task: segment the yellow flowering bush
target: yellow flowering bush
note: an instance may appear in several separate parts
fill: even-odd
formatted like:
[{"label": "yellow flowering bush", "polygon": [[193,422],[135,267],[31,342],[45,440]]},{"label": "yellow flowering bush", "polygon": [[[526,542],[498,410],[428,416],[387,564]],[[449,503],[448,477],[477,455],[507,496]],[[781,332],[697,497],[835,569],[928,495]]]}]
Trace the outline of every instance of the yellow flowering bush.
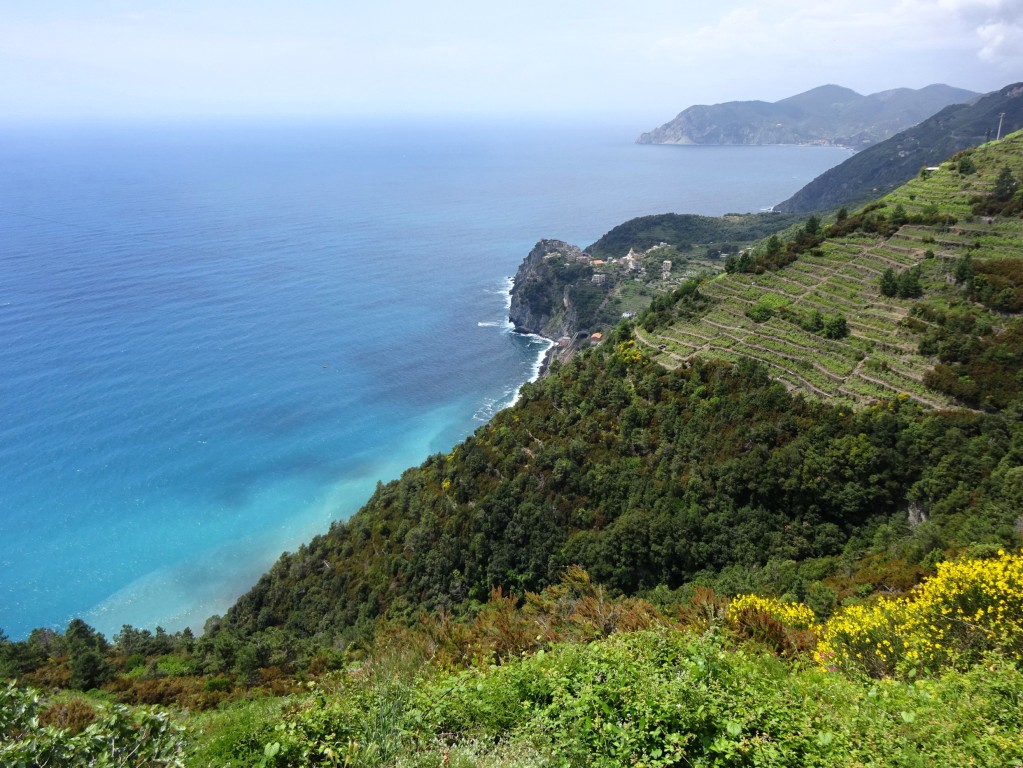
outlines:
[{"label": "yellow flowering bush", "polygon": [[906,602],[897,600],[883,600],[873,605],[851,605],[831,618],[821,632],[817,653],[820,663],[830,669],[839,669],[844,671],[863,670],[876,677],[891,675],[906,655],[906,647],[898,629],[905,623]]},{"label": "yellow flowering bush", "polygon": [[914,668],[933,670],[946,665],[964,666],[977,661],[985,652],[995,650],[1015,658],[1023,658],[1023,553],[1010,554],[1000,551],[998,558],[940,563],[935,576],[925,581],[912,597],[880,601],[870,606],[851,606],[830,620],[822,633],[817,657],[824,666],[844,669],[859,668],[879,677]]},{"label": "yellow flowering bush", "polygon": [[805,605],[785,602],[778,599],[751,595],[738,595],[730,601],[727,614],[727,621],[738,638],[753,641],[782,655],[797,655],[812,649],[816,644],[817,623],[813,611]]},{"label": "yellow flowering bush", "polygon": [[911,605],[904,630],[911,648],[925,664],[939,664],[953,662],[965,656],[964,661],[972,661],[986,650],[998,650],[1016,657],[1023,656],[1023,553],[1010,555],[1000,551],[997,559],[960,561],[939,564],[937,575],[926,582]]},{"label": "yellow flowering bush", "polygon": [[812,610],[804,604],[784,602],[776,598],[766,597],[755,595],[738,595],[729,602],[728,619],[735,620],[741,613],[749,611],[762,612],[768,614],[785,626],[793,629],[814,630],[817,626],[816,616]]},{"label": "yellow flowering bush", "polygon": [[635,348],[635,343],[631,339],[617,344],[615,348],[617,354],[627,365],[631,365],[637,363],[643,359],[643,355],[639,350]]}]

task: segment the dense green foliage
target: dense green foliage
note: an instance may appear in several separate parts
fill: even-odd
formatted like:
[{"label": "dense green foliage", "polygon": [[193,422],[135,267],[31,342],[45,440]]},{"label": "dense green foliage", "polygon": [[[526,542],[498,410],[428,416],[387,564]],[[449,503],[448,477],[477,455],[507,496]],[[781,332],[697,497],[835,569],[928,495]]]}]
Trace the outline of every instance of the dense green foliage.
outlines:
[{"label": "dense green foliage", "polygon": [[1012,457],[1023,448],[1023,434],[1013,414],[925,413],[902,399],[856,413],[790,396],[755,364],[696,364],[670,372],[646,360],[621,334],[610,343],[556,370],[548,379],[524,389],[521,404],[503,413],[449,454],[435,456],[377,491],[362,512],[278,562],[223,620],[214,636],[255,642],[274,627],[333,646],[356,637],[380,615],[407,616],[421,610],[452,611],[483,601],[495,585],[519,593],[553,583],[566,566],[577,562],[612,590],[630,593],[663,585],[673,588],[733,565],[755,570],[773,561],[831,558],[861,549],[882,526],[897,537],[907,535],[906,510],[911,503],[923,507],[931,520],[911,538],[914,557],[956,542],[1011,542],[1017,512]]},{"label": "dense green foliage", "polygon": [[880,294],[886,297],[917,298],[923,294],[923,289],[921,283],[921,268],[916,266],[897,273],[891,268],[886,269],[879,279]]},{"label": "dense green foliage", "polygon": [[967,310],[933,314],[935,325],[921,341],[921,346],[936,351],[940,361],[925,376],[925,383],[936,390],[945,392],[972,406],[993,410],[1003,408],[1019,399],[1023,392],[1023,383],[1018,374],[1023,366],[1023,326],[1018,321],[996,334],[990,327],[977,322],[976,316]]},{"label": "dense green foliage", "polygon": [[1023,190],[1009,168],[1004,166],[1000,171],[990,194],[979,196],[974,201],[973,212],[978,215],[993,216],[997,215],[1006,216],[1016,215],[1023,211]]},{"label": "dense green foliage", "polygon": [[760,249],[748,251],[740,255],[730,256],[726,260],[725,271],[729,273],[761,273],[780,269],[796,260],[800,254],[810,252],[824,240],[824,234],[820,227],[820,221],[816,216],[812,216],[792,233],[792,238],[783,243],[777,234],[771,235]]},{"label": "dense green foliage", "polygon": [[651,303],[638,319],[639,324],[650,329],[680,320],[688,320],[701,314],[708,309],[712,302],[700,292],[698,281],[688,281],[672,292],[655,297]]},{"label": "dense green foliage", "polygon": [[963,281],[971,298],[991,308],[1001,312],[1018,313],[1023,309],[1023,262],[1017,259],[992,259],[978,263],[974,266],[968,279]]},{"label": "dense green foliage", "polygon": [[81,766],[120,768],[153,768],[181,766],[184,740],[182,728],[164,714],[141,709],[131,710],[119,705],[96,707],[80,699],[46,701],[35,691],[6,686],[0,688],[0,763],[7,768],[70,768]]},{"label": "dense green foliage", "polygon": [[689,214],[667,213],[636,218],[615,227],[586,249],[598,258],[623,256],[632,248],[646,250],[662,242],[684,249],[696,244],[723,243],[739,243],[755,241],[788,227],[800,220],[798,215],[771,213],[745,214],[730,214],[720,217],[712,217]]}]

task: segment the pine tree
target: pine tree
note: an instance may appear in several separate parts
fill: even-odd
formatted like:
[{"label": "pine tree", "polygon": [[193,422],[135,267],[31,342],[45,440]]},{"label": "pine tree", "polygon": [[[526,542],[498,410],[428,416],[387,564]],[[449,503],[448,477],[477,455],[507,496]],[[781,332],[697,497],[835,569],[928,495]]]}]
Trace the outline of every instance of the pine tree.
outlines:
[{"label": "pine tree", "polygon": [[1008,167],[1003,167],[1000,172],[996,180],[993,194],[995,199],[1000,202],[1008,201],[1012,196],[1015,191],[1017,183]]},{"label": "pine tree", "polygon": [[893,269],[889,267],[883,273],[880,278],[880,291],[883,296],[890,297],[896,296],[898,292],[898,279]]},{"label": "pine tree", "polygon": [[971,255],[967,253],[957,261],[953,273],[955,281],[960,284],[971,285],[975,272]]}]

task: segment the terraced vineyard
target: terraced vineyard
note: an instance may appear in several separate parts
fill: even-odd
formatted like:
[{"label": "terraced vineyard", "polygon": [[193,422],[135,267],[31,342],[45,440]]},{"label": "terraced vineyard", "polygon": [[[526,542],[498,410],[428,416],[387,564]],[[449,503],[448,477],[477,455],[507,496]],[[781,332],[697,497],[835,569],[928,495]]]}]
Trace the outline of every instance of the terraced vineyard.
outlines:
[{"label": "terraced vineyard", "polygon": [[[668,367],[682,365],[697,355],[737,360],[744,356],[761,361],[788,388],[821,397],[861,404],[902,395],[930,408],[956,407],[956,401],[924,386],[924,375],[938,359],[920,354],[920,330],[928,322],[918,317],[906,322],[917,301],[940,307],[963,299],[964,293],[952,276],[956,263],[968,252],[977,263],[987,259],[1023,258],[1023,218],[1012,216],[975,216],[971,207],[976,196],[990,193],[1002,168],[1008,167],[1016,179],[1023,179],[1023,132],[970,151],[975,170],[963,175],[955,159],[921,175],[875,204],[876,215],[942,222],[934,225],[906,223],[887,236],[858,230],[845,236],[827,239],[789,265],[773,272],[722,274],[700,286],[700,292],[716,301],[710,311],[697,319],[637,332],[638,340],[654,350],[659,361]],[[889,298],[881,294],[880,278],[887,269],[897,274],[919,266],[922,298]],[[813,314],[844,318],[847,336],[827,339],[818,331],[807,330],[798,320]],[[986,310],[995,329],[1005,326],[1011,316]]]}]

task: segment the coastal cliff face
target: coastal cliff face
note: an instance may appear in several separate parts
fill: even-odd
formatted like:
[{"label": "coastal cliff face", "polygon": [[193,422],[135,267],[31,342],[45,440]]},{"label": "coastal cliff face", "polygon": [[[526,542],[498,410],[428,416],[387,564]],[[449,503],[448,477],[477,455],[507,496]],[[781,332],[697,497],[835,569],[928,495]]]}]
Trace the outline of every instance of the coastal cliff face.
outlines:
[{"label": "coastal cliff face", "polygon": [[578,261],[584,253],[577,247],[559,240],[545,239],[537,243],[517,270],[511,294],[509,317],[517,332],[537,334],[550,339],[574,335],[578,324],[578,316],[571,297],[571,284],[581,278],[588,279],[593,270],[589,265]]}]

